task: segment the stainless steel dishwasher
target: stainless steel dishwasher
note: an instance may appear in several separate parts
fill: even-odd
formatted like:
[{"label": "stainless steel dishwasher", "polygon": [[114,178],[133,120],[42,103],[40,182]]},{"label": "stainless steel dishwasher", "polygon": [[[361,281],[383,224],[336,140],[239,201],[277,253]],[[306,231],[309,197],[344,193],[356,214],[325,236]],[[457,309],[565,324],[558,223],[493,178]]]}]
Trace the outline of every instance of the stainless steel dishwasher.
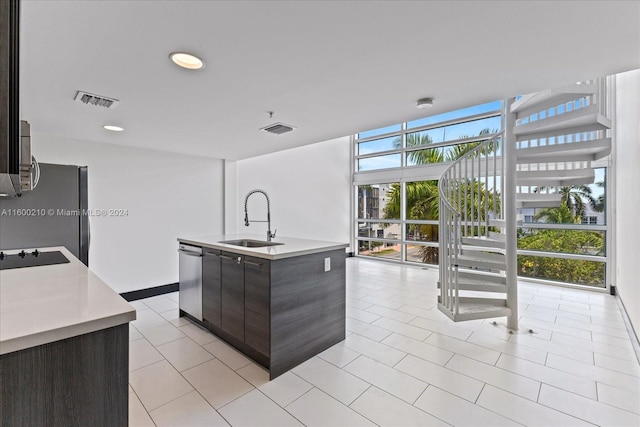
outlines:
[{"label": "stainless steel dishwasher", "polygon": [[195,318],[202,321],[202,258],[203,251],[201,247],[193,246],[181,243],[178,250],[179,252],[179,308]]}]

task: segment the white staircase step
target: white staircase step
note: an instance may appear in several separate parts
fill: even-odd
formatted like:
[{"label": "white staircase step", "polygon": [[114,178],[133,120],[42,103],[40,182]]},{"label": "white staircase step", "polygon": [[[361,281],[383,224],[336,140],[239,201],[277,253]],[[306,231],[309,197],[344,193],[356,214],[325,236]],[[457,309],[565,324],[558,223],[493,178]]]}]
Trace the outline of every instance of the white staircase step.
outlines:
[{"label": "white staircase step", "polygon": [[522,186],[565,186],[587,184],[595,182],[595,171],[590,168],[586,169],[543,170],[525,170],[516,172],[516,179],[517,185]]},{"label": "white staircase step", "polygon": [[501,249],[505,249],[505,241],[504,237],[500,239],[492,237],[480,236],[470,236],[468,237],[463,237],[461,238],[463,246],[464,245],[492,248]]},{"label": "white staircase step", "polygon": [[[503,274],[488,273],[471,270],[458,269],[458,289],[462,291],[474,291],[483,292],[506,293],[507,289],[506,284],[506,276]],[[440,280],[437,284],[438,290],[440,287]]]},{"label": "white staircase step", "polygon": [[[505,228],[506,226],[506,220],[502,219],[490,219],[489,221],[489,225],[495,227],[501,228]],[[522,219],[518,219],[516,222],[516,225],[522,225]]]},{"label": "white staircase step", "polygon": [[592,105],[587,107],[575,110],[543,119],[515,126],[514,131],[518,141],[545,138],[549,135],[564,135],[579,132],[585,132],[589,130],[602,130],[611,128],[611,120],[598,113],[597,105]]},{"label": "white staircase step", "polygon": [[[530,134],[525,134],[516,137],[517,142],[538,140],[576,134],[580,134],[598,131],[601,132],[605,129],[602,125],[595,123],[597,124],[591,124],[567,128],[563,128]],[[603,137],[601,135],[597,137]]]},{"label": "white staircase step", "polygon": [[462,269],[458,269],[458,276],[459,280],[484,281],[482,282],[504,285],[506,286],[506,276],[503,274],[489,272],[485,272],[474,270]]},{"label": "white staircase step", "polygon": [[462,254],[458,256],[458,266],[466,268],[477,268],[489,270],[494,270],[503,271],[507,268],[503,257],[499,260],[493,258],[487,254],[477,255],[479,254],[469,255]]},{"label": "white staircase step", "polygon": [[[502,284],[497,284],[468,279],[459,279],[458,284],[458,289],[461,291],[491,292],[492,293],[506,293],[506,285]],[[437,283],[437,288],[440,289],[440,282]]]},{"label": "white staircase step", "polygon": [[453,312],[446,307],[441,302],[441,298],[439,295],[438,300],[438,309],[454,321],[461,321],[508,316],[511,315],[511,309],[506,306],[506,300],[502,299],[463,297],[459,297],[458,313]]},{"label": "white staircase step", "polygon": [[492,248],[474,248],[469,247],[461,249],[461,255],[467,256],[488,261],[499,263],[504,263],[505,259],[503,253],[494,251]]},{"label": "white staircase step", "polygon": [[518,201],[527,202],[551,202],[560,201],[562,195],[558,193],[517,193],[516,197]]},{"label": "white staircase step", "polygon": [[536,208],[557,207],[561,205],[561,195],[556,193],[552,194],[538,193],[519,193],[515,196],[517,197],[516,206],[518,208]]},{"label": "white staircase step", "polygon": [[592,161],[600,159],[610,154],[611,150],[611,138],[602,138],[592,140],[539,146],[526,148],[521,148],[516,151],[517,155],[517,160],[518,164],[527,163],[562,162],[567,161]]},{"label": "white staircase step", "polygon": [[[541,180],[536,181],[539,183],[543,183],[547,186],[553,187],[574,186],[594,183],[595,179],[594,177],[575,177],[569,178],[549,177],[549,179]],[[531,183],[535,182],[535,180],[525,180],[521,181],[519,180],[517,185],[527,185]]]},{"label": "white staircase step", "polygon": [[539,92],[523,96],[512,104],[511,109],[511,113],[517,113],[522,117],[557,106],[562,105],[596,93],[597,86],[592,83],[590,84],[576,84],[556,89]]},{"label": "white staircase step", "polygon": [[532,201],[516,201],[516,208],[522,209],[529,208],[546,208],[561,207],[561,200],[555,201],[540,202]]}]

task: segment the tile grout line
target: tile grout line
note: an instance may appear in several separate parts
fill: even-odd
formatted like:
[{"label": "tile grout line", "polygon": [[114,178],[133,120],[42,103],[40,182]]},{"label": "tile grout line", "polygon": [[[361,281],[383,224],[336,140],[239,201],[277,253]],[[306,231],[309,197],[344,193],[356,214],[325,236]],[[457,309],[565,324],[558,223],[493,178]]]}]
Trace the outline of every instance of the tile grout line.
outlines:
[{"label": "tile grout line", "polygon": [[[425,362],[430,363],[453,372],[473,379],[482,383],[482,387],[475,400],[475,402],[469,402],[479,407],[504,417],[504,415],[494,412],[477,404],[480,397],[485,391],[488,384],[491,384],[478,379],[453,370],[447,367],[446,365],[451,362],[454,356],[459,353],[434,345],[434,348],[451,353],[445,362],[444,366],[439,364],[407,352],[385,343],[381,342],[393,334],[397,334],[408,340],[412,340],[416,342],[424,343],[430,345],[434,344],[424,342],[436,332],[424,328],[420,326],[409,324],[413,321],[419,318],[425,319],[429,321],[437,321],[433,319],[424,317],[403,311],[402,309],[409,306],[424,310],[431,310],[420,306],[412,306],[408,304],[403,304],[396,308],[388,307],[369,302],[375,300],[389,302],[389,305],[396,305],[392,303],[401,303],[403,299],[411,297],[410,293],[416,292],[417,286],[397,286],[389,287],[390,291],[385,298],[381,292],[385,289],[377,289],[379,285],[374,285],[373,287],[365,286],[359,286],[355,289],[360,289],[364,292],[358,297],[348,297],[356,301],[364,302],[369,305],[365,309],[353,307],[354,309],[372,314],[380,317],[370,322],[372,323],[362,321],[358,319],[354,319],[370,326],[374,326],[390,333],[379,341],[365,336],[363,337],[376,343],[381,344],[389,348],[402,352],[404,355],[399,361],[394,363],[390,368],[397,370],[397,366],[410,355]],[[538,402],[540,399],[543,384],[549,387],[560,390],[570,394],[589,399],[593,401],[593,399],[581,395],[567,390],[559,386],[554,386],[542,381],[523,375],[519,373],[510,371],[506,369],[496,366],[501,358],[508,356],[516,359],[525,361],[526,362],[535,363],[547,369],[557,369],[547,366],[550,355],[555,355],[569,359],[573,359],[572,357],[568,357],[566,352],[563,352],[559,345],[561,343],[553,339],[557,337],[556,331],[549,331],[549,339],[541,338],[546,342],[553,344],[554,351],[544,351],[544,360],[543,365],[527,359],[522,359],[519,357],[510,355],[502,350],[498,350],[484,345],[468,342],[474,335],[478,337],[483,336],[493,339],[500,339],[484,332],[479,324],[477,329],[469,331],[469,335],[463,340],[445,335],[448,338],[455,339],[465,343],[478,346],[498,353],[498,357],[494,363],[492,364],[487,363],[487,365],[514,375],[529,379],[538,383],[537,396],[535,403],[538,404],[542,404]],[[428,334],[425,339],[419,340],[413,337],[405,335],[401,333],[375,325],[371,324],[381,319],[390,320],[399,324],[415,327],[428,332]],[[288,406],[295,402],[303,396],[307,395],[312,390],[315,388],[320,392],[344,406],[353,410],[351,406],[368,391],[376,387],[367,381],[364,382],[370,385],[351,401],[350,405],[346,405],[329,394],[311,384],[311,389],[307,391],[300,396],[297,397],[286,406]],[[402,321],[376,313],[369,311],[370,310],[378,310],[383,313],[386,310],[390,310],[389,313],[398,312],[398,314],[404,314],[404,313],[414,316],[408,321]],[[568,316],[567,314],[566,319],[579,321],[577,316],[583,316],[579,313],[570,311],[573,307],[572,305],[560,304],[559,302],[555,311],[563,313],[568,313],[575,317]],[[415,404],[431,386],[441,389],[440,388],[410,374],[398,370],[398,372],[402,373],[423,383],[428,384],[425,388],[418,396],[411,405],[421,411],[435,417],[435,416],[415,406]],[[604,342],[593,341],[593,334],[599,334],[607,337],[620,338],[618,336],[589,330],[582,329],[578,327],[578,329],[589,332],[590,339],[583,338],[584,341],[591,342],[603,345],[610,345]],[[535,342],[525,343],[509,341],[511,337],[507,337],[504,342],[514,346],[514,350],[522,346],[536,350],[540,350],[535,344]],[[338,369],[342,370],[361,356],[368,357],[367,355],[359,351],[355,351],[358,354],[355,358],[346,363],[343,367],[338,366],[331,362],[320,357],[325,362]],[[539,306],[535,307],[541,307],[540,315],[533,313],[528,313],[526,315],[544,322],[550,317],[548,315],[542,316],[546,311],[545,307]],[[542,298],[546,298],[550,299],[555,298],[557,299],[566,297],[569,302],[571,295],[564,295],[556,296],[539,293],[540,287],[538,286],[532,289]],[[599,401],[600,395],[600,382],[594,380],[596,387],[596,402],[622,411],[629,412],[623,409],[615,407]],[[601,353],[591,350],[583,350],[581,347],[580,350],[586,353],[590,353],[591,365],[599,367],[595,363],[597,354]],[[556,325],[568,328],[572,328],[574,326],[570,321],[568,326],[558,323],[558,315],[554,315],[554,319],[552,323]],[[200,344],[194,340],[191,336],[187,335],[195,344],[204,349],[207,353],[211,354],[214,360],[218,358],[208,350],[203,348],[205,344]],[[238,372],[240,370],[249,365],[242,366],[236,370],[232,369],[225,363],[221,361],[222,364],[233,372],[242,377]],[[256,389],[263,395],[266,395],[258,388],[251,383],[252,389],[232,401],[234,401]],[[607,330],[606,319],[602,319],[597,326],[605,331]],[[279,407],[283,409],[295,419],[300,421],[284,407],[279,405],[268,396],[265,396],[271,401],[275,403]],[[496,388],[519,398],[525,398],[507,390],[505,390],[500,387],[495,386],[491,386]],[[570,375],[587,380],[590,380],[588,378],[573,374],[558,368],[558,371]],[[598,311],[601,312],[600,308],[606,306],[605,304],[601,306],[597,304],[592,307],[592,304],[589,304],[589,310],[583,310],[586,311],[591,311],[591,309],[597,306]],[[188,382],[181,372],[174,366],[160,353],[167,362]],[[572,415],[565,412],[543,405],[552,410],[576,418]],[[147,338],[140,332],[141,337],[138,339],[145,339],[157,351],[157,347],[149,342]],[[602,365],[603,372],[618,372]],[[455,394],[444,390],[444,392],[461,399],[466,400]],[[588,316],[589,320],[588,319],[589,324],[594,325],[593,320],[593,316]],[[365,415],[354,410],[357,413],[365,419],[369,418]],[[569,311],[561,310],[561,305],[569,308]],[[306,383],[308,382],[294,373],[291,373]],[[158,312],[149,307],[152,311],[161,316],[163,314]],[[182,327],[172,323],[175,328],[179,330]],[[603,356],[616,358],[616,357],[603,353]],[[471,359],[480,363],[486,363],[472,358]],[[356,335],[361,336],[357,332],[349,331]],[[633,377],[637,377],[623,372],[621,373]],[[199,390],[193,388],[202,397]],[[168,313],[174,309],[172,309],[162,313]],[[438,322],[448,326],[446,322]],[[389,393],[387,390],[381,389],[385,393]],[[170,319],[162,317],[171,323]],[[581,360],[584,364],[584,359],[574,359],[577,360]],[[366,297],[370,301],[363,301]],[[232,402],[227,402],[223,407],[227,405]],[[137,395],[136,391],[132,388],[133,392]],[[619,359],[626,362],[626,359]],[[459,328],[457,324],[453,326]],[[139,331],[134,325],[134,329]],[[177,341],[172,339],[170,342]],[[354,351],[353,349],[348,348],[349,350]],[[365,293],[370,290],[369,294]],[[355,268],[351,270],[357,271]],[[527,308],[531,305],[527,304]],[[355,378],[359,378],[356,374]],[[179,397],[171,401],[181,398]],[[402,279],[404,284],[405,279]],[[146,412],[146,407],[143,406]],[[222,418],[229,422],[224,417]],[[151,326],[152,324],[144,326]],[[384,363],[382,362],[376,361],[379,363]],[[206,402],[211,406],[208,401]],[[150,416],[149,412],[146,413]],[[405,289],[408,292],[404,292]],[[577,308],[581,310],[579,306]],[[162,344],[168,344],[168,342]],[[530,399],[524,399],[530,401]],[[615,388],[619,387],[613,386]]]}]

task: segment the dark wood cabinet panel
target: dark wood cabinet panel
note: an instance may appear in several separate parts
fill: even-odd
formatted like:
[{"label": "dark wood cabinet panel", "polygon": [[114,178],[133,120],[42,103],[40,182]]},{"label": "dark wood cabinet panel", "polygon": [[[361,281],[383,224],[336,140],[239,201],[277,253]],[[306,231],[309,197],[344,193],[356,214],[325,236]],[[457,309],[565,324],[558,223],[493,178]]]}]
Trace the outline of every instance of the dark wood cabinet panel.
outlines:
[{"label": "dark wood cabinet panel", "polygon": [[0,356],[0,426],[128,426],[128,400],[129,324],[118,326],[10,353]]},{"label": "dark wood cabinet panel", "polygon": [[[219,337],[270,370],[270,378],[273,379],[345,338],[345,283],[346,279],[345,254],[342,249],[281,259],[271,260],[239,254],[222,250],[206,249],[203,258],[203,324]],[[331,271],[325,271],[325,258],[330,258]]]},{"label": "dark wood cabinet panel", "polygon": [[265,356],[269,356],[270,346],[270,261],[258,258],[247,257],[245,259],[245,343]]},{"label": "dark wood cabinet panel", "polygon": [[224,252],[220,253],[221,263],[221,329],[235,338],[244,342],[244,331],[245,327],[244,316],[245,297],[244,284],[244,256],[232,253]]},{"label": "dark wood cabinet panel", "polygon": [[[274,261],[271,265],[271,342],[270,375],[272,379],[331,346],[343,340],[345,336],[346,291],[345,286],[345,254],[343,250],[338,250]],[[324,258],[330,258],[331,270],[324,272]]]},{"label": "dark wood cabinet panel", "polygon": [[221,260],[220,256],[221,250],[205,249],[203,256],[203,272],[202,309],[203,319],[216,327],[221,327]]}]

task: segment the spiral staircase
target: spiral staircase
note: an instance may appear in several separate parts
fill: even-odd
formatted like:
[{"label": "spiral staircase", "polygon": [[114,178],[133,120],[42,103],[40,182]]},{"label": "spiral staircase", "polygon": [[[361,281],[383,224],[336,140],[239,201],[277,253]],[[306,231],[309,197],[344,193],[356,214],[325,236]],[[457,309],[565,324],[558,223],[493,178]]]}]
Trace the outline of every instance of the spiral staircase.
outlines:
[{"label": "spiral staircase", "polygon": [[611,150],[611,139],[607,135],[612,123],[607,116],[609,102],[606,78],[523,96],[505,102],[503,132],[490,135],[447,168],[439,181],[440,208],[440,271],[438,308],[454,322],[507,316],[507,329],[518,330],[517,266],[517,209],[559,206],[561,202],[560,187],[593,183],[595,178],[592,162],[608,155]]}]

